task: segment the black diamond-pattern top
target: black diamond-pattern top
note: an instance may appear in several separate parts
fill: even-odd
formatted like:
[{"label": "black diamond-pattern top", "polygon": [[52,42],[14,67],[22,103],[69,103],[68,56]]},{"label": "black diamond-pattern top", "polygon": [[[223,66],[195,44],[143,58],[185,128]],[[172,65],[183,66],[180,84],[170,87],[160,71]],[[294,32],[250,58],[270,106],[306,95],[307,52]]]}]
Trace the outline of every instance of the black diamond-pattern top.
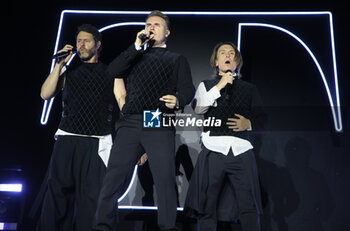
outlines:
[{"label": "black diamond-pattern top", "polygon": [[156,110],[158,107],[162,112],[170,110],[165,107],[165,103],[159,100],[162,96],[169,94],[176,96],[179,102],[179,106],[182,107],[191,102],[195,91],[192,81],[191,73],[189,65],[185,57],[176,53],[172,52],[165,48],[152,48],[140,54],[135,60],[134,64],[129,71],[126,78],[126,87],[127,91],[126,102],[123,108],[122,112],[128,114],[142,114],[144,110]]},{"label": "black diamond-pattern top", "polygon": [[[204,131],[210,130],[210,136],[234,136],[246,139],[249,139],[249,132],[245,131],[236,132],[229,128],[226,124],[228,118],[238,118],[233,114],[238,114],[243,116],[251,121],[252,129],[255,131],[263,130],[267,121],[267,117],[264,111],[261,98],[256,87],[252,84],[239,79],[235,79],[233,85],[229,86],[231,88],[228,92],[224,87],[221,91],[221,97],[217,99],[217,107],[210,107],[208,111],[204,114],[204,118],[214,117],[222,120],[221,127],[204,127]],[[211,80],[207,80],[203,82],[207,91],[208,91],[220,81],[221,75],[216,78]]]},{"label": "black diamond-pattern top", "polygon": [[75,67],[68,68],[66,75],[62,98],[63,108],[61,121],[59,125],[59,128],[65,131],[78,134],[89,135],[106,135],[111,133],[113,125],[112,124],[114,119],[116,102],[113,93],[113,89],[114,79],[107,74],[106,69],[107,66],[101,63],[82,63]]}]

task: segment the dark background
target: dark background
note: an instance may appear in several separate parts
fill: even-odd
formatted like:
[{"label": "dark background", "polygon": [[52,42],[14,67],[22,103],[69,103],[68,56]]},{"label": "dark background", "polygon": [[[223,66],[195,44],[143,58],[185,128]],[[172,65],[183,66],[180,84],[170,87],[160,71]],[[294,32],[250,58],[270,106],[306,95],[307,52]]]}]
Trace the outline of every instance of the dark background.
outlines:
[{"label": "dark background", "polygon": [[[53,135],[57,128],[61,113],[59,99],[55,101],[47,127],[40,125],[40,119],[43,100],[39,97],[41,85],[49,73],[60,14],[63,9],[135,10],[198,11],[312,11],[326,10],[333,12],[336,55],[343,116],[344,133],[335,133],[328,107],[328,101],[317,70],[305,51],[291,40],[281,38],[279,34],[257,29],[244,32],[245,39],[242,45],[242,51],[245,63],[242,71],[245,79],[257,85],[268,110],[272,113],[271,129],[263,136],[257,135],[255,144],[265,201],[265,212],[263,223],[267,230],[349,230],[350,226],[347,222],[350,189],[349,184],[350,171],[349,142],[349,124],[347,118],[347,109],[349,101],[349,71],[348,58],[349,46],[348,19],[345,7],[334,1],[283,1],[251,1],[224,1],[202,2],[162,2],[154,4],[148,2],[88,1],[52,1],[31,3],[6,2],[2,16],[2,57],[1,108],[0,168],[19,168],[23,170],[26,215],[38,191],[47,167],[54,141]],[[212,48],[218,41],[233,39],[224,25],[217,25],[214,18],[206,27],[197,27],[195,21],[173,24],[171,37],[168,44],[171,49],[187,56],[191,65],[196,87],[200,80],[210,78],[208,62]],[[313,44],[317,53],[322,53],[324,38],[321,25],[300,22],[305,28],[305,32],[316,37]],[[32,230],[32,222],[25,217],[26,230]],[[124,40],[117,41],[119,48],[127,45]],[[113,45],[113,41],[106,40],[105,49]],[[111,58],[106,53],[104,62]],[[306,107],[314,110],[302,110]],[[189,50],[189,44],[194,44]]]}]

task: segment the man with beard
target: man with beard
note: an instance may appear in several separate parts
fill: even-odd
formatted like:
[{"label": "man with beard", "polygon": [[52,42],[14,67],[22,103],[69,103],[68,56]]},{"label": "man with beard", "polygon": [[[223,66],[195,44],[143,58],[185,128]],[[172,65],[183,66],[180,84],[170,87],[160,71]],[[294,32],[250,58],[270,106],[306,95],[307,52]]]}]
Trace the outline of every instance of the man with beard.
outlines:
[{"label": "man with beard", "polygon": [[116,113],[115,108],[116,103],[113,93],[114,80],[106,65],[98,61],[101,44],[101,34],[93,25],[83,25],[78,28],[76,36],[76,44],[77,52],[81,62],[71,67],[65,66],[73,54],[73,45],[66,45],[57,53],[68,52],[68,56],[60,60],[56,60],[56,66],[43,83],[40,96],[47,101],[62,89],[62,117],[57,131],[55,135],[56,140],[48,169],[48,176],[46,184],[46,191],[37,230],[52,231],[61,230],[65,231],[74,230],[91,230],[91,222],[96,209],[97,199],[108,161],[109,154],[112,143],[113,117]]}]

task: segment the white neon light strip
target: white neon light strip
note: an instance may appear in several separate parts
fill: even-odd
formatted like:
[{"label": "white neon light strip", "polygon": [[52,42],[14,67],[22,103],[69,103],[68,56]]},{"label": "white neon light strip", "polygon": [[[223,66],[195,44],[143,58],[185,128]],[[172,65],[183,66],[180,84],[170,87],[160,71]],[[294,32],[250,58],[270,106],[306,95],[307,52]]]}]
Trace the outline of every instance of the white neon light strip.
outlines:
[{"label": "white neon light strip", "polygon": [[118,203],[120,203],[126,196],[129,192],[131,188],[134,183],[137,173],[138,165],[137,166],[136,164],[134,169],[132,178],[127,189],[122,196],[118,199]]},{"label": "white neon light strip", "polygon": [[0,192],[21,192],[22,190],[22,184],[0,184]]},{"label": "white neon light strip", "polygon": [[17,230],[17,223],[6,223],[0,222],[0,230]]},{"label": "white neon light strip", "polygon": [[[314,15],[331,14],[331,12],[327,11],[271,11],[263,11],[265,12],[260,11],[238,12],[230,11],[226,12],[208,11],[161,11],[165,14],[172,15],[211,15],[215,16],[220,15],[224,16],[237,15],[258,15],[256,16],[262,15],[260,16],[269,15]],[[146,15],[150,13],[152,11],[112,11],[92,10],[64,10],[61,15],[62,17],[62,14],[116,14],[120,15],[124,14],[133,15]]]},{"label": "white neon light strip", "polygon": [[[120,203],[127,195],[131,189],[135,181],[137,173],[138,166],[136,165],[134,169],[132,178],[127,189],[122,196],[118,199],[118,203]],[[137,209],[152,210],[156,210],[159,209],[155,206],[131,206],[119,205],[118,208],[121,209]],[[178,207],[177,210],[179,211],[183,211],[183,209],[182,207]]]},{"label": "white neon light strip", "polygon": [[333,66],[333,71],[335,84],[336,96],[336,105],[337,105],[336,109],[338,117],[338,123],[336,127],[337,132],[338,131],[342,131],[343,129],[342,121],[341,108],[340,95],[339,91],[338,78],[337,69],[336,54],[334,37],[333,18],[332,13],[329,13],[329,23],[330,27],[331,43],[332,50]]},{"label": "white neon light strip", "polygon": [[144,26],[145,24],[145,22],[124,22],[122,23],[117,23],[103,27],[104,28],[99,29],[100,32],[102,32],[109,29],[116,27],[125,26]]},{"label": "white neon light strip", "polygon": [[[156,206],[118,206],[119,209],[128,209],[143,210],[156,210],[159,208]],[[181,207],[177,207],[177,211],[183,211],[183,208]]]},{"label": "white neon light strip", "polygon": [[[335,126],[336,131],[342,131],[342,127],[340,109],[339,94],[339,90],[338,92],[336,88],[337,99],[337,103],[338,113],[335,109],[332,96],[330,92],[329,86],[323,71],[317,59],[309,47],[297,36],[293,33],[286,29],[275,25],[262,23],[239,23],[238,30],[238,34],[237,47],[240,51],[241,45],[241,33],[242,27],[265,27],[275,29],[283,32],[289,35],[299,42],[307,51],[312,58],[320,74],[327,93],[330,105],[334,123],[334,128]],[[335,77],[334,81],[335,81],[337,87],[338,84],[337,77]],[[335,57],[335,54],[333,54],[333,57]]]}]

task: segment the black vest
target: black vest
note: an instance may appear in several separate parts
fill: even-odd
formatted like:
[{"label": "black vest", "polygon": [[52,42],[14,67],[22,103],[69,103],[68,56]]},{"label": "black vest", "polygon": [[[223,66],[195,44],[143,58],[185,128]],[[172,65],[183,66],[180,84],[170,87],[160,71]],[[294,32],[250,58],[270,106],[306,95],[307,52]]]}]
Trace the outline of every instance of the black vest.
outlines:
[{"label": "black vest", "polygon": [[112,116],[116,114],[115,108],[116,103],[113,92],[114,79],[109,76],[106,71],[106,65],[99,63],[83,63],[74,68],[68,68],[66,75],[62,98],[63,108],[61,121],[58,128],[68,132],[87,135],[106,135],[112,132],[114,117]]},{"label": "black vest", "polygon": [[169,94],[175,95],[176,92],[177,78],[174,72],[178,59],[180,55],[169,51],[165,48],[153,48],[146,51],[135,60],[135,64],[128,74],[126,84],[127,91],[126,102],[122,111],[127,114],[142,114],[144,110],[155,110],[159,107],[162,112],[170,111],[163,102],[158,99],[164,95]]},{"label": "black vest", "polygon": [[[231,87],[231,91],[227,91],[224,87],[221,91],[221,97],[217,99],[217,107],[210,107],[208,111],[204,114],[204,118],[214,117],[217,119],[221,119],[222,122],[220,127],[204,127],[203,130],[206,131],[210,131],[210,136],[233,136],[245,139],[249,139],[249,132],[245,131],[236,132],[229,128],[226,124],[228,118],[235,118],[235,113],[243,116],[248,119],[251,119],[252,115],[252,97],[254,89],[253,85],[242,80],[236,79]],[[207,80],[203,82],[205,86],[207,91],[208,91],[220,81],[221,75],[216,78],[211,80]]]}]

